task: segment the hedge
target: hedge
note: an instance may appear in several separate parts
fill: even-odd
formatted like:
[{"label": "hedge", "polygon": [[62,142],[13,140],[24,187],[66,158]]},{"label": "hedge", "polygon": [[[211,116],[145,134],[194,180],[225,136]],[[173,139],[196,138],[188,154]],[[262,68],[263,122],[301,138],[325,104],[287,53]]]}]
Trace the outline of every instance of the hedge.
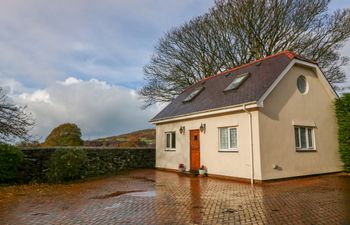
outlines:
[{"label": "hedge", "polygon": [[83,179],[86,175],[86,170],[87,156],[84,150],[80,149],[72,148],[74,149],[59,149],[54,152],[50,157],[48,170],[46,174],[49,182],[58,183],[74,180]]},{"label": "hedge", "polygon": [[20,166],[23,160],[23,154],[20,150],[13,146],[5,144],[0,144],[0,183],[6,183],[15,181],[15,180],[17,176],[18,169]]},{"label": "hedge", "polygon": [[335,104],[336,112],[338,127],[338,132],[339,150],[341,159],[344,164],[344,169],[346,172],[350,172],[350,93],[347,93],[337,100]]}]

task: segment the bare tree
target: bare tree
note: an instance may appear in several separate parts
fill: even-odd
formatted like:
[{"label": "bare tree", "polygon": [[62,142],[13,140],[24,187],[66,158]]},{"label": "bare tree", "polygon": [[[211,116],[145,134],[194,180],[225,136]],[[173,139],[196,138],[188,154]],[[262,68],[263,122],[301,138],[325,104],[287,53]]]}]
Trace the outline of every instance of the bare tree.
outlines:
[{"label": "bare tree", "polygon": [[30,114],[25,111],[25,107],[22,107],[12,104],[9,100],[4,90],[0,86],[0,143],[13,141],[17,139],[21,139],[28,140],[30,136],[28,134],[34,123],[32,119]]},{"label": "bare tree", "polygon": [[340,56],[339,50],[350,35],[350,9],[336,11],[331,15],[327,13],[327,6],[331,0],[217,0],[214,7],[207,13],[171,30],[161,38],[149,63],[144,69],[146,85],[139,92],[144,99],[147,107],[157,102],[169,102],[182,92],[186,87],[201,79],[233,67],[285,50],[289,50],[318,62],[333,86],[344,81],[346,76],[340,67],[347,63],[348,58]]}]

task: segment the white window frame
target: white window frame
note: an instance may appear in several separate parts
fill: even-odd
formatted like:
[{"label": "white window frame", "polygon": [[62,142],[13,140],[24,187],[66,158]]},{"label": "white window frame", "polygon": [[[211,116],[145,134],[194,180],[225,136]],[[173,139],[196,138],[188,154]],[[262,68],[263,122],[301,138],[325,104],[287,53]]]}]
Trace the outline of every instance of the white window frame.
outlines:
[{"label": "white window frame", "polygon": [[[218,141],[219,147],[218,145],[219,151],[220,152],[238,152],[238,144],[239,146],[238,139],[238,127],[236,126],[232,126],[228,127],[219,127],[218,130]],[[221,148],[221,129],[222,129],[224,128],[228,129],[228,137],[227,135],[228,141],[227,139],[229,148],[225,149]],[[233,148],[230,148],[230,143],[231,135],[229,131],[231,129],[236,129],[236,140],[237,146]]]},{"label": "white window frame", "polygon": [[[316,147],[315,134],[314,127],[306,126],[294,126],[294,139],[295,147],[297,151],[316,151]],[[306,148],[302,148],[301,145],[301,135],[300,128],[305,128],[306,136]],[[309,146],[309,139],[308,130],[310,130],[311,128],[312,146]],[[297,136],[298,138],[299,146],[297,146],[296,139],[296,135],[299,135]],[[298,129],[298,133],[295,132],[295,129]]]},{"label": "white window frame", "polygon": [[[176,149],[176,133],[175,131],[171,131],[169,132],[165,132],[165,150],[168,151],[175,151]],[[174,134],[175,142],[174,141],[175,146],[171,146],[173,142],[173,135],[171,134]],[[168,140],[168,135],[170,135],[170,139],[169,140],[170,140],[169,147],[168,146],[167,140]]]}]

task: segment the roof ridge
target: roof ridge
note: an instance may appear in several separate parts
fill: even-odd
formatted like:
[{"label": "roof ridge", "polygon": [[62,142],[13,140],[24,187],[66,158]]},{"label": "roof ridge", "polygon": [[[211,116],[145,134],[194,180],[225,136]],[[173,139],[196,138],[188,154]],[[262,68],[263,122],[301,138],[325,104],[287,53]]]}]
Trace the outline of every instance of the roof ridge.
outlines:
[{"label": "roof ridge", "polygon": [[288,58],[292,59],[296,57],[297,56],[294,52],[287,50],[286,50],[279,52],[262,58],[246,63],[232,68],[216,74],[203,78],[199,80],[193,84],[185,88],[182,92],[182,93],[188,89],[196,84],[201,83],[199,82],[205,81],[212,78],[222,75],[224,75],[233,71],[246,67],[255,63],[263,61],[280,55],[285,54]]},{"label": "roof ridge", "polygon": [[280,55],[285,54],[288,58],[293,59],[296,55],[295,53],[288,50],[286,50],[279,52],[262,58],[246,63],[235,67],[224,71],[213,75],[211,76],[206,77],[202,79],[197,82],[198,83],[204,80],[205,80],[218,76],[226,74],[231,72],[245,67],[253,64],[259,62],[275,57]]}]

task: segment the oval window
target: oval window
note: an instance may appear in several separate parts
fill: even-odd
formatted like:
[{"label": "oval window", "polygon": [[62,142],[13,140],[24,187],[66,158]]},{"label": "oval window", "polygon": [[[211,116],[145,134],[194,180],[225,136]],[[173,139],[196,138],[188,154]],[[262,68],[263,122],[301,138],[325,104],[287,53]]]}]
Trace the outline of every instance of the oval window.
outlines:
[{"label": "oval window", "polygon": [[300,93],[305,94],[307,90],[307,83],[306,78],[302,75],[300,75],[297,80],[297,87],[300,92]]}]

